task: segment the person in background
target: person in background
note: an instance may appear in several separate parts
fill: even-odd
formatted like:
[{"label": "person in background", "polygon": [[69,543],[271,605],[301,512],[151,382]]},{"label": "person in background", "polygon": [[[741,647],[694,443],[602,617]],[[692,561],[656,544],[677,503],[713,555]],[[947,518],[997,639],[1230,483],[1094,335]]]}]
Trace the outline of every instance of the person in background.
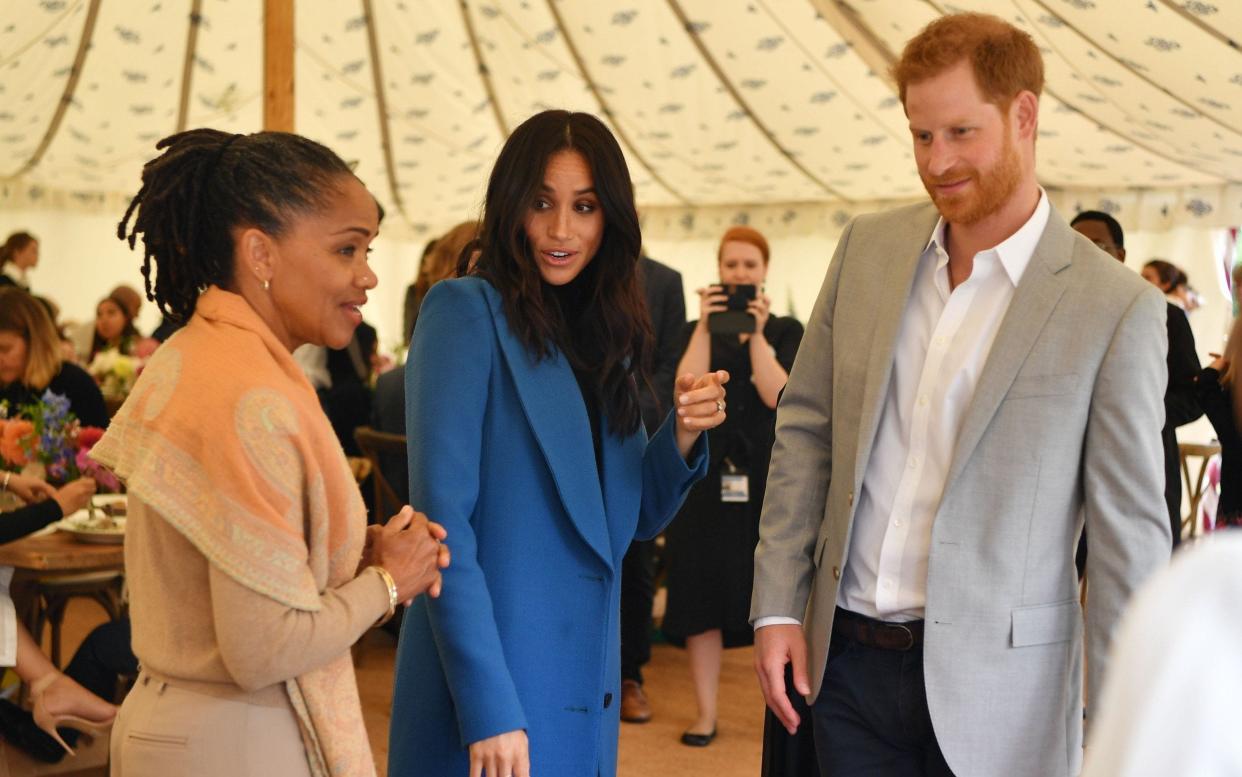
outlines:
[{"label": "person in background", "polygon": [[155,352],[92,457],[114,471],[127,485],[126,572],[130,595],[133,649],[143,669],[120,711],[112,739],[111,768],[116,777],[159,775],[257,777],[371,777],[375,774],[349,649],[362,633],[415,595],[440,593],[440,570],[449,562],[442,529],[406,507],[381,527],[368,530],[361,496],[330,425],[291,352],[304,342],[341,349],[350,342],[375,279],[366,256],[380,226],[377,202],[342,159],[322,144],[285,132],[238,135],[198,128],[164,138],[142,172],[142,185],[117,228],[132,248],[143,238],[142,266],[162,313],[187,324]]},{"label": "person in background", "polygon": [[[698,707],[696,719],[681,737],[682,744],[701,747],[710,744],[716,734],[717,700],[723,649],[753,644],[753,631],[748,619],[760,512],[766,487],[777,402],[795,358],[804,329],[795,319],[771,314],[771,299],[762,291],[771,260],[768,242],[760,232],[747,226],[733,226],[722,235],[718,249],[719,284],[699,289],[700,316],[683,327],[680,339],[682,354],[677,374],[725,370],[732,376],[729,418],[708,434],[711,453],[708,476],[694,487],[666,535],[668,602],[661,629],[670,642],[686,647]],[[757,291],[747,308],[754,330],[738,334],[712,334],[711,317],[727,311],[727,285],[753,285]]]},{"label": "person in background", "polygon": [[86,507],[96,488],[95,481],[89,477],[78,478],[58,487],[51,485],[36,477],[13,472],[0,472],[0,494],[8,492],[25,502],[24,506],[0,513],[0,544],[8,543],[42,529],[47,526]]},{"label": "person in background", "polygon": [[408,346],[423,301],[430,288],[437,283],[458,274],[458,267],[463,259],[462,251],[478,237],[479,225],[478,220],[468,220],[457,224],[443,235],[429,242],[421,260],[415,282],[408,287],[403,314],[403,327],[404,343]]},{"label": "person in background", "polygon": [[378,337],[375,328],[363,320],[356,329],[348,345],[339,349],[327,348],[325,366],[329,376],[329,385],[318,391],[319,399],[338,439],[347,456],[360,456],[360,451],[354,436],[354,430],[369,423],[371,414],[373,369],[378,345]]},{"label": "person in background", "polygon": [[[40,760],[53,763],[59,761],[76,740],[78,728],[97,733],[109,724],[116,709],[105,701],[102,694],[93,695],[69,676],[61,675],[41,652],[23,625],[18,622],[7,590],[14,569],[0,567],[0,645],[13,644],[12,654],[0,646],[0,665],[14,667],[23,680],[30,683],[34,711],[28,711],[0,698],[0,736]],[[16,473],[0,472],[0,495],[10,493],[27,504],[0,514],[0,543],[12,542],[85,508],[97,485],[92,478],[81,478],[56,488],[37,478]]]},{"label": "person in background", "polygon": [[[416,289],[417,283],[417,278],[415,283],[409,284],[406,289],[403,302],[403,315],[402,320],[403,344],[408,347],[410,338],[417,312],[422,300],[421,296]],[[434,249],[438,239],[434,238],[426,243],[420,258],[419,270],[420,274],[423,264]],[[426,293],[425,288],[422,293]]]},{"label": "person in background", "polygon": [[389,777],[446,775],[614,777],[619,727],[619,573],[623,556],[635,536],[652,537],[672,519],[688,488],[706,472],[706,438],[700,434],[724,420],[724,373],[678,377],[674,412],[649,441],[643,429],[638,391],[652,339],[636,274],[642,239],[628,170],[620,145],[602,122],[589,114],[550,110],[535,115],[516,128],[499,153],[487,187],[478,263],[468,276],[436,283],[421,306],[405,371],[411,503],[443,521],[454,553],[439,600],[419,599],[406,611],[398,651],[389,742]]},{"label": "person in background", "polygon": [[1143,266],[1141,273],[1144,278],[1164,292],[1170,303],[1178,307],[1188,314],[1198,308],[1202,302],[1201,295],[1190,286],[1187,274],[1180,268],[1164,259],[1152,259]]},{"label": "person in background", "polygon": [[[638,275],[644,294],[655,343],[649,368],[650,386],[639,385],[639,398],[644,426],[649,436],[654,436],[670,409],[677,366],[681,353],[680,332],[685,323],[685,303],[681,273],[643,254],[639,262]],[[621,631],[621,693],[620,716],[623,722],[642,723],[651,720],[652,711],[643,686],[642,667],[650,660],[652,616],[655,593],[655,539],[633,541],[622,562],[620,627]]]},{"label": "person in background", "polygon": [[108,427],[109,417],[101,391],[93,379],[82,368],[62,358],[59,335],[45,307],[25,291],[11,287],[0,287],[0,401],[7,401],[10,408],[37,402],[46,390],[67,398],[71,411],[84,426]]},{"label": "person in background", "polygon": [[[477,219],[459,223],[443,235],[430,242],[428,251],[424,255],[417,280],[411,287],[413,295],[407,301],[413,300],[412,306],[407,306],[408,321],[404,339],[407,344],[417,321],[418,309],[432,285],[457,274],[459,264],[464,258],[467,269],[477,252],[472,249],[468,256],[463,257],[463,252],[476,241],[480,227]],[[405,408],[405,377],[403,369],[391,369],[379,375],[375,382],[371,416],[371,427],[378,431],[396,435],[406,435]],[[380,463],[385,478],[401,500],[408,501],[409,495],[407,460],[405,456],[383,456]]]},{"label": "person in background", "polygon": [[47,297],[40,295],[34,295],[36,300],[42,304],[52,321],[59,338],[59,352],[63,360],[74,363],[78,362],[78,353],[73,340],[69,334],[66,327],[60,320],[60,308],[54,301]]},{"label": "person in background", "polygon": [[119,287],[98,303],[96,310],[95,326],[90,348],[85,364],[90,365],[98,354],[107,350],[113,350],[123,355],[132,355],[135,344],[140,336],[134,323],[138,308],[136,303],[137,295],[125,292],[133,292],[127,287]]},{"label": "person in background", "polygon": [[39,257],[39,241],[29,233],[20,231],[10,234],[0,248],[0,287],[16,286],[29,291],[28,271],[38,265]]},{"label": "person in background", "polygon": [[[1182,308],[1170,301],[1166,306],[1166,328],[1168,340],[1166,359],[1168,382],[1164,395],[1165,423],[1161,433],[1165,467],[1165,499],[1168,510],[1174,549],[1180,544],[1182,531],[1182,478],[1176,428],[1197,420],[1203,413],[1196,391],[1196,381],[1200,368],[1194,337],[1186,314]],[[1098,211],[1083,211],[1073,218],[1071,226],[1112,257],[1124,264],[1126,254],[1122,227],[1111,215]],[[1080,544],[1078,562],[1080,577],[1085,568],[1086,539],[1085,534]],[[1150,281],[1155,271],[1145,267],[1143,277]]]},{"label": "person in background", "polygon": [[1237,381],[1242,365],[1242,316],[1235,318],[1222,355],[1216,356],[1213,362],[1199,374],[1196,383],[1198,400],[1214,429],[1221,448],[1220,494],[1217,510],[1217,524],[1242,525],[1242,434],[1242,421],[1235,412],[1238,396]]}]

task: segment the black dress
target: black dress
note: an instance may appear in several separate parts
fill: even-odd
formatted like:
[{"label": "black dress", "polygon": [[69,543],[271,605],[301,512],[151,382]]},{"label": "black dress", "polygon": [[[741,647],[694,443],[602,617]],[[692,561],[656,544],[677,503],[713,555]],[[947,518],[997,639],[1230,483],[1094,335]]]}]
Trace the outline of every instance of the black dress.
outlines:
[{"label": "black dress", "polygon": [[1201,371],[1197,383],[1199,402],[1214,428],[1221,448],[1220,497],[1217,510],[1218,522],[1233,525],[1242,524],[1242,440],[1234,414],[1231,389],[1220,386],[1218,371],[1209,367]]},{"label": "black dress", "polygon": [[89,374],[76,365],[65,361],[58,373],[44,389],[35,389],[16,382],[0,388],[0,401],[8,401],[12,412],[18,406],[37,402],[46,390],[68,398],[71,411],[83,426],[108,427],[110,419],[101,391]]},{"label": "black dress", "polygon": [[[753,576],[753,555],[758,539],[758,526],[774,434],[775,411],[763,404],[752,381],[748,343],[740,343],[736,335],[712,335],[709,368],[728,370],[726,421],[708,433],[710,457],[708,475],[692,488],[679,514],[666,531],[668,603],[661,629],[672,644],[683,645],[686,638],[713,629],[721,629],[725,648],[753,644],[753,630],[748,621]],[[764,329],[764,336],[775,351],[778,363],[788,372],[791,368],[804,330],[796,319],[771,316]],[[746,474],[749,482],[749,499],[746,503],[721,502],[722,475],[733,469]],[[685,351],[697,322],[689,322],[682,331],[681,352]]]}]

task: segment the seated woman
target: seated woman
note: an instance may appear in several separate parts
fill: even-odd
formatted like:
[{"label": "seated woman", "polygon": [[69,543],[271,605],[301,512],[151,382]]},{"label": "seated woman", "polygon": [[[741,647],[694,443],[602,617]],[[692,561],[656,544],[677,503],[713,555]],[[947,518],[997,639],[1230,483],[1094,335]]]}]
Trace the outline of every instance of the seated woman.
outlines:
[{"label": "seated woman", "polygon": [[0,287],[0,401],[8,401],[10,408],[37,402],[46,390],[68,398],[71,411],[84,426],[108,427],[109,418],[101,391],[89,374],[79,367],[63,360],[60,349],[60,339],[50,316],[44,306],[28,293],[13,287]]},{"label": "seated woman", "polygon": [[[7,591],[13,568],[0,568],[0,666],[11,666],[30,688],[34,709],[29,713],[4,700],[0,700],[0,735],[17,747],[44,761],[55,762],[66,752],[73,752],[57,730],[58,725],[97,733],[110,724],[117,709],[58,671],[42,653],[27,630],[18,621]],[[89,478],[82,478],[57,489],[36,478],[6,472],[0,479],[0,492],[10,492],[28,504],[23,507],[0,514],[0,543],[13,541],[83,508],[95,490],[95,482]]]},{"label": "seated woman", "polygon": [[96,311],[95,328],[90,350],[86,363],[90,364],[100,352],[113,350],[125,355],[132,354],[136,341],[140,338],[133,321],[137,313],[136,295],[132,289],[123,286],[116,289],[98,303]]},{"label": "seated woman", "polygon": [[0,493],[10,492],[20,499],[27,505],[0,514],[0,544],[7,543],[39,530],[85,507],[96,487],[95,481],[88,477],[77,479],[59,488],[54,487],[37,478],[16,473],[6,472],[0,475]]}]

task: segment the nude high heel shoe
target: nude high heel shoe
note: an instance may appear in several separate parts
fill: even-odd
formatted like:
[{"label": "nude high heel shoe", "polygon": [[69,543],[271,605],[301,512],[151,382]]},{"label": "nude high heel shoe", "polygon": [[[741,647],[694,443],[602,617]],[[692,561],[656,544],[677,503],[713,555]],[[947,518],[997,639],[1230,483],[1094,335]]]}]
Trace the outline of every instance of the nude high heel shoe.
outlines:
[{"label": "nude high heel shoe", "polygon": [[56,680],[65,676],[59,672],[49,672],[31,684],[30,691],[32,702],[32,714],[35,724],[55,740],[69,755],[76,755],[75,751],[64,741],[57,730],[58,726],[70,727],[92,736],[99,736],[110,730],[115,718],[115,713],[105,720],[90,720],[74,714],[53,714],[45,707],[45,692]]}]

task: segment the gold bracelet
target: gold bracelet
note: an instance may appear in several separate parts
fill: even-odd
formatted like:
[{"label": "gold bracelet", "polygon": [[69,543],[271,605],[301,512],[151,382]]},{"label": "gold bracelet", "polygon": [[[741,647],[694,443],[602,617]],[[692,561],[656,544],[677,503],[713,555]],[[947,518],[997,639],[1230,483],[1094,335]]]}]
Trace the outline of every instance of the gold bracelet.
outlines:
[{"label": "gold bracelet", "polygon": [[387,588],[389,597],[389,606],[387,612],[374,624],[374,628],[380,626],[388,622],[395,614],[397,606],[400,602],[398,589],[395,581],[391,574],[384,568],[374,564],[370,568],[375,570],[380,576],[384,582]]},{"label": "gold bracelet", "polygon": [[3,484],[0,488],[0,492],[7,492],[12,472],[5,472]]}]

